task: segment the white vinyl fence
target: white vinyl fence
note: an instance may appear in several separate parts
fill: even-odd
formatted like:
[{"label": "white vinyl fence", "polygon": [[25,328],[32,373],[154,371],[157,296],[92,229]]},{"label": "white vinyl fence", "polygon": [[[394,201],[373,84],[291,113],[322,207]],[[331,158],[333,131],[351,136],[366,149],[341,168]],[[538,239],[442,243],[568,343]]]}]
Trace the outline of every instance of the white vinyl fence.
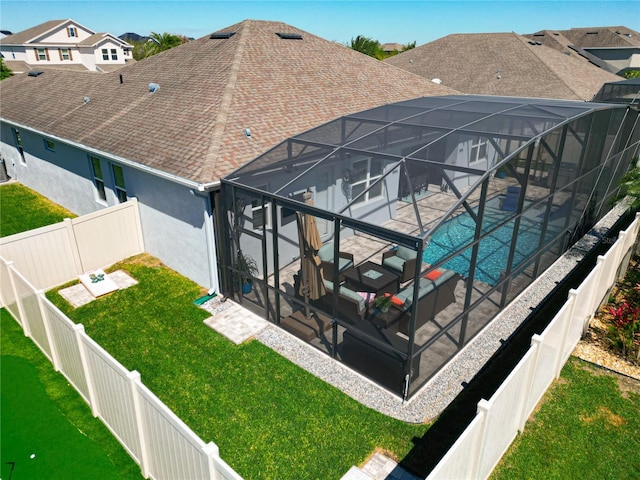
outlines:
[{"label": "white vinyl fence", "polygon": [[518,433],[524,429],[525,423],[552,382],[559,377],[561,370],[582,336],[594,314],[602,303],[606,301],[611,288],[624,275],[640,228],[640,213],[635,219],[626,231],[620,232],[617,240],[604,256],[599,256],[595,267],[579,287],[570,291],[567,301],[542,334],[533,336],[531,347],[490,400],[481,400],[478,404],[477,415],[467,428],[426,479],[487,479]]},{"label": "white vinyl fence", "polygon": [[124,203],[72,219],[66,219],[62,222],[6,237],[0,239],[0,254],[4,259],[14,262],[14,266],[36,287],[42,289],[49,289],[75,278],[79,275],[99,268],[103,268],[127,257],[144,252],[144,246],[137,199],[133,198]]},{"label": "white vinyl fence", "polygon": [[[105,424],[140,467],[143,477],[159,480],[194,479],[241,480],[240,476],[220,458],[217,446],[213,442],[206,444],[147,388],[141,383],[139,372],[127,370],[85,333],[83,325],[75,324],[45,297],[43,287],[35,286],[31,278],[42,279],[40,285],[59,284],[77,277],[78,272],[98,268],[139,252],[142,243],[139,235],[127,246],[103,252],[104,243],[92,241],[93,236],[124,221],[121,214],[131,215],[131,208],[106,212],[114,215],[89,216],[73,220],[72,227],[67,220],[61,229],[47,227],[8,238],[12,239],[6,251],[3,243],[0,259],[0,295],[4,305],[22,327],[26,336],[30,337],[52,363],[56,371],[61,372],[89,405],[93,414]],[[53,280],[56,275],[40,275],[55,265],[63,265],[66,276]],[[14,257],[15,263],[4,258],[4,254],[8,249]],[[72,262],[65,262],[66,252],[74,252]],[[46,249],[48,253],[38,252],[29,253],[28,248]],[[18,262],[30,273],[23,275]],[[125,252],[123,257],[115,258],[116,252]],[[97,228],[92,234],[89,228]],[[59,258],[48,258],[51,254]],[[119,232],[126,228],[121,225]]]}]

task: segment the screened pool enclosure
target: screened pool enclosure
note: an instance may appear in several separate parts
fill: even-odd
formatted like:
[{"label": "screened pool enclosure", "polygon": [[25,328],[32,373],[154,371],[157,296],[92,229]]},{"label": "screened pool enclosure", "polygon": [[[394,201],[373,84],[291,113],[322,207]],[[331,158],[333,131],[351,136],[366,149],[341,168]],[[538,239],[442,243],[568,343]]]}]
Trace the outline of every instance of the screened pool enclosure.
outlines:
[{"label": "screened pool enclosure", "polygon": [[550,100],[465,95],[423,98],[392,104],[349,115],[290,138],[222,180],[227,238],[223,239],[223,277],[226,293],[271,321],[404,398],[411,396],[574,242],[611,208],[619,180],[637,156],[640,134],[637,112],[620,105]]}]

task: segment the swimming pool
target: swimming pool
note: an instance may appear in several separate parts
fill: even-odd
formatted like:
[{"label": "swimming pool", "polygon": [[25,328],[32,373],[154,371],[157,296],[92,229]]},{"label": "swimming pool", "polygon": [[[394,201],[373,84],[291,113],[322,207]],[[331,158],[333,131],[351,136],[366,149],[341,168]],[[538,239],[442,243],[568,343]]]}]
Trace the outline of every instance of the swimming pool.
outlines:
[{"label": "swimming pool", "polygon": [[[513,219],[480,241],[475,279],[493,286],[499,282],[501,272],[506,269],[515,221]],[[471,216],[466,212],[453,218],[440,227],[434,234],[423,255],[423,261],[432,264],[436,263],[452,253],[466,246],[473,241],[476,225]],[[513,266],[514,268],[528,258],[538,249],[541,233],[541,215],[544,211],[544,207],[529,209],[526,215],[521,218]],[[504,220],[509,213],[499,208],[500,199],[496,197],[487,201],[483,224],[483,233],[488,231]],[[453,270],[464,276],[468,276],[469,272],[472,248],[469,248],[444,264],[443,268]]]}]

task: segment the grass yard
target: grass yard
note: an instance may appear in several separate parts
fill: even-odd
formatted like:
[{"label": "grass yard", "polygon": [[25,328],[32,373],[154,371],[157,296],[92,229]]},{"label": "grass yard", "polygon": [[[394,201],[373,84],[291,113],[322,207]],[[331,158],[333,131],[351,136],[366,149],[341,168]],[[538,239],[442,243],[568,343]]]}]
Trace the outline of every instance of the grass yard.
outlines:
[{"label": "grass yard", "polygon": [[1,387],[0,404],[2,419],[0,458],[2,458],[0,474],[2,479],[141,479],[140,469],[102,423],[91,415],[90,409],[62,375],[56,372],[41,351],[25,336],[17,323],[3,308],[0,312],[1,330]]},{"label": "grass yard", "polygon": [[54,291],[46,295],[75,322],[84,324],[87,333],[130,370],[139,370],[144,383],[206,442],[213,441],[219,446],[221,457],[246,479],[336,479],[345,474],[352,465],[361,463],[378,447],[401,459],[413,447],[412,438],[422,436],[429,426],[408,424],[390,418],[369,409],[285,359],[257,341],[234,345],[202,323],[209,314],[191,303],[202,293],[197,285],[163,266],[156,259],[142,254],[112,266],[109,271],[123,269],[140,282],[136,286],[113,293],[75,310]]},{"label": "grass yard", "polygon": [[18,183],[11,183],[0,187],[0,236],[4,237],[36,228],[60,222],[65,218],[73,218],[77,216],[30,189]]},{"label": "grass yard", "polygon": [[494,480],[521,478],[546,480],[550,479],[615,480],[640,478],[640,381],[610,373],[576,358],[572,357],[563,369],[560,380],[548,390],[541,404],[527,424],[523,433],[518,436],[490,478]]}]

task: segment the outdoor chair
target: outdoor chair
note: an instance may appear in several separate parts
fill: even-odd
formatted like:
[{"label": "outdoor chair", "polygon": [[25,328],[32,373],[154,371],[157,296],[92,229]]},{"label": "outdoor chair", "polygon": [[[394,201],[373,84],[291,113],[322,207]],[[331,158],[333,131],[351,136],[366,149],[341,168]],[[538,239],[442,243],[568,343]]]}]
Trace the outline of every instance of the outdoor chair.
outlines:
[{"label": "outdoor chair", "polygon": [[[334,242],[328,242],[321,247],[318,251],[318,256],[321,261],[321,266],[323,270],[323,277],[330,281],[334,280]],[[338,270],[339,280],[342,281],[341,274],[350,269],[354,268],[354,258],[353,254],[345,252],[339,252],[338,265]]]},{"label": "outdoor chair", "polygon": [[520,186],[509,186],[507,189],[506,195],[502,202],[501,207],[503,211],[515,212],[517,209],[520,193]]},{"label": "outdoor chair", "polygon": [[416,273],[417,257],[417,252],[401,245],[395,249],[383,253],[382,266],[391,271],[399,275],[399,279],[400,283],[406,282],[410,280],[414,279]]}]

